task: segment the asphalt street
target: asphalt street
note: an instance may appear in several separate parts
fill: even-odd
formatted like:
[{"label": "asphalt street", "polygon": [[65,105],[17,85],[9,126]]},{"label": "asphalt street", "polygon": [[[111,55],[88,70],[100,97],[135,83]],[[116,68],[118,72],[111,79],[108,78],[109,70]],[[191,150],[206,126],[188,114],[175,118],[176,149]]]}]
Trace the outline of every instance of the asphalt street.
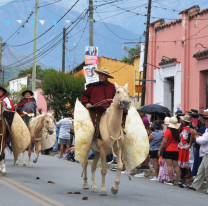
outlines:
[{"label": "asphalt street", "polygon": [[[33,164],[33,168],[23,167],[19,158],[19,165],[13,166],[13,156],[6,151],[6,160],[7,172],[6,176],[0,176],[0,205],[5,206],[18,205],[22,206],[55,205],[71,205],[100,206],[102,205],[113,206],[117,205],[122,206],[150,206],[154,205],[161,206],[174,205],[183,206],[195,206],[197,205],[204,206],[208,204],[208,195],[198,192],[191,191],[174,186],[167,185],[144,178],[139,178],[133,177],[130,182],[127,175],[121,175],[121,181],[119,191],[117,195],[111,194],[111,189],[116,177],[116,172],[108,170],[106,177],[106,188],[108,192],[108,196],[100,196],[99,193],[94,193],[89,190],[83,190],[82,187],[83,181],[81,177],[82,169],[80,164],[58,159],[51,156],[41,155],[37,163]],[[101,182],[101,176],[100,167],[96,171],[96,181],[98,189],[100,190]],[[88,166],[89,182],[89,186],[91,181],[90,166]],[[68,192],[79,192],[82,194],[68,194]],[[83,197],[88,197],[88,200],[82,200]],[[49,181],[55,182],[53,184],[47,182]],[[26,161],[28,159],[26,153]],[[34,158],[34,153],[31,157]],[[41,179],[36,179],[38,177]]]}]

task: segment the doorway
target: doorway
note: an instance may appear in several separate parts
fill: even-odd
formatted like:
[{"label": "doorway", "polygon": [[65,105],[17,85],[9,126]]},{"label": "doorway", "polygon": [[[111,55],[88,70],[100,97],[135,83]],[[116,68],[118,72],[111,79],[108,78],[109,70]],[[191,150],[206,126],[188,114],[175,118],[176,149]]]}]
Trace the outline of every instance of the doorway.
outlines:
[{"label": "doorway", "polygon": [[173,116],[174,114],[174,95],[175,97],[174,90],[174,77],[169,78],[163,79],[165,80],[164,83],[164,106],[168,108]]}]

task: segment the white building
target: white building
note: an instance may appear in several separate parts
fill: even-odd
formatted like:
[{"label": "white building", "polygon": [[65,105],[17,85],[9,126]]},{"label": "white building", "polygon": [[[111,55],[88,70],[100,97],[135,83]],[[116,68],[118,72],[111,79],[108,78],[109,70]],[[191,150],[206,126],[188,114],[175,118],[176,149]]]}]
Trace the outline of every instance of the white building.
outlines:
[{"label": "white building", "polygon": [[[24,85],[28,87],[26,88],[31,90],[32,88],[32,75],[30,74],[25,75],[20,77],[14,78],[9,80],[9,90],[12,92],[17,92],[21,90],[21,86]],[[36,87],[40,87],[41,83],[41,78],[37,79],[36,77]]]}]

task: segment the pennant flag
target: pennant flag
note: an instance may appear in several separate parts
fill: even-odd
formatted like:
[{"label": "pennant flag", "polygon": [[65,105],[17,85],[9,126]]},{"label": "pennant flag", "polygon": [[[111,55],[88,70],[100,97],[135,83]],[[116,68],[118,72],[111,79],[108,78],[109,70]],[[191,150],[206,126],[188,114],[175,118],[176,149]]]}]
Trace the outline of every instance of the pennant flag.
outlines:
[{"label": "pennant flag", "polygon": [[39,22],[43,25],[45,21],[46,20],[39,20]]},{"label": "pennant flag", "polygon": [[66,20],[67,23],[70,23],[70,20]]},{"label": "pennant flag", "polygon": [[58,21],[57,20],[53,20],[54,25],[56,25]]},{"label": "pennant flag", "polygon": [[33,25],[35,21],[36,20],[30,20]]},{"label": "pennant flag", "polygon": [[10,20],[6,20],[6,21],[9,25]]},{"label": "pennant flag", "polygon": [[92,26],[94,25],[90,24],[89,28],[94,27]]},{"label": "pennant flag", "polygon": [[16,20],[17,22],[21,24],[22,22],[22,20]]}]

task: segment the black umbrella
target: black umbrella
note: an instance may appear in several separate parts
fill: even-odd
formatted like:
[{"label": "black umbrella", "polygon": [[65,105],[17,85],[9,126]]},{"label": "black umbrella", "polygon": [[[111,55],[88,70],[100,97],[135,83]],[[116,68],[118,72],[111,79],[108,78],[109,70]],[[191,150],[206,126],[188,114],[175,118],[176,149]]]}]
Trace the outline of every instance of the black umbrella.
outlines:
[{"label": "black umbrella", "polygon": [[146,105],[141,107],[141,108],[138,109],[138,112],[143,112],[148,114],[161,113],[166,113],[164,114],[170,113],[170,110],[166,107],[156,104],[149,104],[151,105]]}]

